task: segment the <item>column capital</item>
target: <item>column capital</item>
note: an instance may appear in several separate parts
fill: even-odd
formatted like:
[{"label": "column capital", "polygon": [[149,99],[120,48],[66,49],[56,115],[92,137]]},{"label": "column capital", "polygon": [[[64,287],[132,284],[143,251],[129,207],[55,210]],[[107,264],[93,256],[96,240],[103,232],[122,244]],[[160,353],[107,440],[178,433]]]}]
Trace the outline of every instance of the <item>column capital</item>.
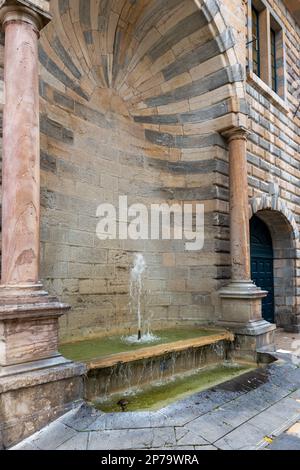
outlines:
[{"label": "column capital", "polygon": [[233,127],[229,129],[228,129],[222,133],[222,136],[229,142],[233,141],[234,140],[242,140],[247,141],[249,135],[251,134],[248,129],[247,129],[243,127]]},{"label": "column capital", "polygon": [[50,7],[50,0],[0,0],[0,23],[2,27],[6,24],[10,22],[24,22],[29,24],[33,26],[38,32],[44,28],[51,20]]}]

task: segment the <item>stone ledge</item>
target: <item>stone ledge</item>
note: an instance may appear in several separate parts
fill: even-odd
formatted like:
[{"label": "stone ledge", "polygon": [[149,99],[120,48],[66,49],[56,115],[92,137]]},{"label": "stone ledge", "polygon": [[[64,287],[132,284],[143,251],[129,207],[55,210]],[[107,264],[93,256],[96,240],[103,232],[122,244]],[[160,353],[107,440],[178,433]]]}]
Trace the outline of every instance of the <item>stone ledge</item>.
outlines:
[{"label": "stone ledge", "polygon": [[29,372],[10,377],[0,378],[0,448],[8,448],[28,437],[71,409],[75,406],[82,400],[83,394],[85,365],[73,363],[40,371]]},{"label": "stone ledge", "polygon": [[27,318],[40,318],[45,316],[58,317],[64,315],[65,311],[71,308],[62,303],[55,300],[51,302],[50,298],[50,302],[41,303],[23,304],[8,305],[8,304],[0,306],[0,320],[9,320]]},{"label": "stone ledge", "polygon": [[80,376],[86,374],[86,365],[79,363],[69,363],[46,369],[17,374],[13,376],[0,377],[0,392],[1,394],[24,388],[28,388],[52,382],[56,382],[61,380],[68,379],[74,376]]},{"label": "stone ledge", "polygon": [[233,341],[234,337],[232,333],[228,331],[220,331],[217,333],[208,335],[208,336],[174,342],[161,345],[152,346],[134,351],[125,352],[103,357],[100,359],[87,362],[88,370],[111,367],[120,363],[126,363],[151,358],[158,357],[164,354],[183,351],[188,348],[196,348],[216,343],[224,340]]},{"label": "stone ledge", "polygon": [[247,81],[254,86],[255,89],[259,91],[262,95],[268,98],[274,106],[279,108],[280,110],[286,114],[290,113],[290,108],[286,102],[276,93],[262,80],[255,74],[251,71],[249,70],[247,74]]},{"label": "stone ledge", "polygon": [[55,367],[66,364],[69,364],[73,361],[65,359],[61,354],[57,353],[46,359],[37,360],[35,361],[22,363],[14,365],[0,366],[0,377],[7,377],[18,374],[26,373],[49,368],[50,367]]}]

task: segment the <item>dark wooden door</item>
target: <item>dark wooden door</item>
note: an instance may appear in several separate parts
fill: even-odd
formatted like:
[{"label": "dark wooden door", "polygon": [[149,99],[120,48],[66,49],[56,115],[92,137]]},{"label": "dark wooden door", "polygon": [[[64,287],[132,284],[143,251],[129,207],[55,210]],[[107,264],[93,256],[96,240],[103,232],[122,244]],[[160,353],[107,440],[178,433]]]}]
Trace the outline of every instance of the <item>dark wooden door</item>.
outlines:
[{"label": "dark wooden door", "polygon": [[263,318],[269,322],[274,323],[274,288],[273,265],[273,248],[271,235],[268,228],[264,222],[254,215],[250,222],[251,257],[251,271],[252,279],[259,288],[268,291],[268,296],[262,300],[262,310]]}]

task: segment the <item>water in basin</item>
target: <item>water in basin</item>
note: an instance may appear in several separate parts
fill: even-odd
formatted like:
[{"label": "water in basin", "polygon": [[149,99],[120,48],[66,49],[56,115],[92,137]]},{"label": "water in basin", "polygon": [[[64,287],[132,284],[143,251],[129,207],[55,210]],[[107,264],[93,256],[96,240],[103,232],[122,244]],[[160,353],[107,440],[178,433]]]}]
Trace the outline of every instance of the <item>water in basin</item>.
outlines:
[{"label": "water in basin", "polygon": [[192,339],[200,337],[215,335],[217,330],[202,329],[194,327],[192,328],[177,328],[165,330],[159,330],[152,333],[150,337],[146,334],[140,341],[134,340],[138,337],[134,335],[113,336],[97,338],[62,344],[59,349],[61,354],[67,358],[76,361],[87,361],[109,355],[114,354],[141,349],[151,345],[167,344],[178,341]]},{"label": "water in basin", "polygon": [[121,393],[114,394],[94,400],[94,406],[98,409],[104,412],[118,412],[122,411],[129,412],[136,411],[155,410],[160,409],[172,402],[183,398],[239,376],[256,368],[256,365],[252,363],[229,363],[223,362],[223,363],[207,366],[198,370],[174,376],[166,380],[157,382],[147,386],[139,388],[133,388]]}]

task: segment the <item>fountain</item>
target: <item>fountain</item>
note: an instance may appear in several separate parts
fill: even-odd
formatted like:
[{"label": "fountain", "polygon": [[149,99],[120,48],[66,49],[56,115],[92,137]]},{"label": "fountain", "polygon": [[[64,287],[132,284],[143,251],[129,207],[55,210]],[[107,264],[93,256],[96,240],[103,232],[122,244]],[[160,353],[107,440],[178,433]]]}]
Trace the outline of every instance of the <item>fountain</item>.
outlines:
[{"label": "fountain", "polygon": [[[234,335],[227,330],[210,327],[200,327],[196,325],[179,325],[175,328],[170,325],[168,329],[152,332],[145,316],[145,276],[147,268],[145,257],[140,253],[136,253],[129,279],[130,311],[137,321],[133,334],[92,338],[75,343],[62,345],[60,350],[65,357],[86,363],[88,371],[85,383],[85,399],[94,402],[108,411],[112,411],[116,408],[124,412],[136,406],[148,407],[154,401],[160,402],[160,397],[166,398],[172,395],[170,391],[174,389],[174,396],[224,381],[229,377],[239,375],[256,366],[254,362],[241,361],[237,365],[238,351],[234,351]],[[137,398],[129,401],[127,396],[136,393]]]},{"label": "fountain", "polygon": [[131,271],[130,282],[130,297],[131,301],[130,303],[132,311],[134,308],[137,314],[138,328],[138,341],[140,341],[142,337],[142,324],[141,303],[143,287],[142,278],[143,274],[145,271],[147,266],[143,255],[139,253],[135,255],[134,265]]},{"label": "fountain", "polygon": [[145,296],[144,287],[144,278],[147,267],[145,259],[141,253],[137,253],[134,259],[134,263],[130,273],[130,287],[129,291],[130,297],[130,312],[137,317],[137,335],[134,334],[129,336],[123,337],[124,342],[131,344],[139,343],[143,343],[145,344],[159,341],[159,337],[151,333],[150,329],[150,325],[148,322],[148,330],[145,332],[145,320],[142,314],[142,309],[143,297]]}]

